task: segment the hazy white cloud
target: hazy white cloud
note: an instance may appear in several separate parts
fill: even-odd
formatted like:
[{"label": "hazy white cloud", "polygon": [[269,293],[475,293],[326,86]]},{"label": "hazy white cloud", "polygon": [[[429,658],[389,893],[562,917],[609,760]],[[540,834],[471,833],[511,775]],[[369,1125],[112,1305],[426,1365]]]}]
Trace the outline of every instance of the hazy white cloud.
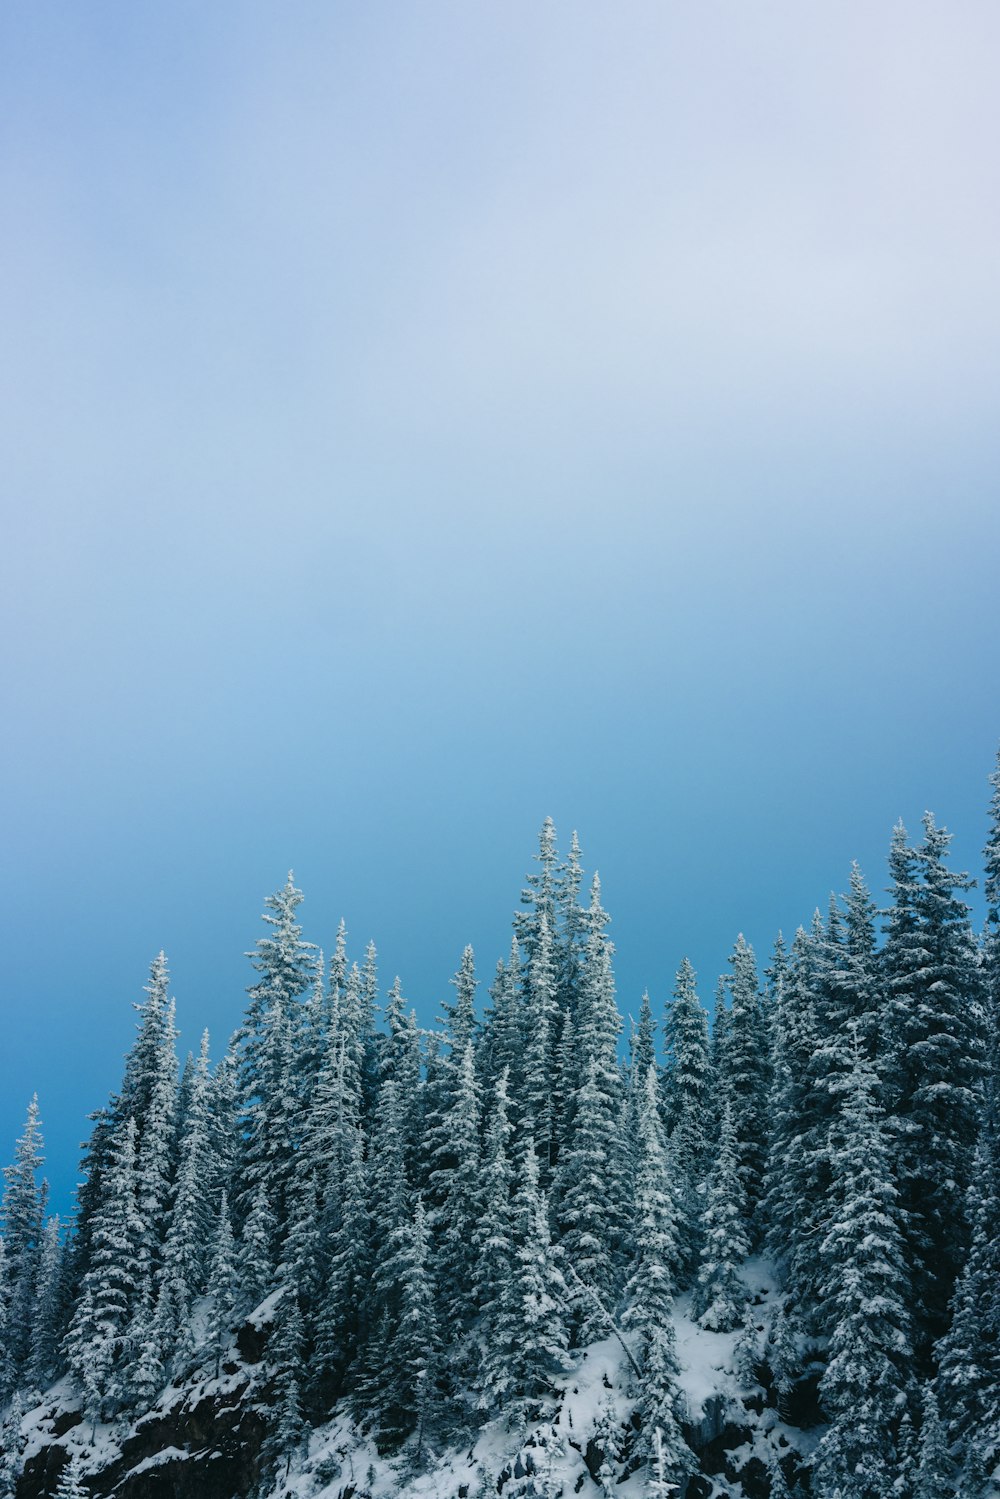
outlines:
[{"label": "hazy white cloud", "polygon": [[363,452],[421,441],[519,448],[557,433],[608,456],[638,441],[646,451],[725,421],[738,428],[841,424],[848,400],[920,429],[935,415],[946,438],[987,406],[997,373],[1000,198],[994,143],[1000,133],[993,69],[1000,20],[985,4],[947,13],[929,5],[725,5],[697,7],[317,7],[287,12],[220,6],[226,22],[191,29],[179,18],[90,35],[76,18],[73,49],[10,106],[29,118],[8,161],[7,405],[30,449],[41,410],[54,425],[61,451],[120,465],[177,432],[193,468],[217,475],[277,467],[290,449],[300,483],[345,444]]}]

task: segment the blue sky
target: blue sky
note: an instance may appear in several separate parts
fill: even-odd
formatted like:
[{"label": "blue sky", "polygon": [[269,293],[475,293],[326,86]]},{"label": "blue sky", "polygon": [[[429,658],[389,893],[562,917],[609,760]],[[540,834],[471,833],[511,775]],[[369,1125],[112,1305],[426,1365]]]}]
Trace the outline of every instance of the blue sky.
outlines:
[{"label": "blue sky", "polygon": [[67,1203],[86,1115],[115,1085],[151,956],[167,949],[186,1048],[208,1024],[219,1048],[238,1020],[263,898],[294,867],[308,936],[327,947],[343,914],[356,955],[374,935],[387,984],[397,970],[423,1019],[432,1017],[467,940],[490,977],[544,816],[579,834],[613,916],[623,1009],[647,986],[661,1005],[682,954],[696,962],[706,999],[741,928],[762,952],[844,885],[854,856],[880,892],[891,825],[932,808],[956,833],[956,862],[977,869],[997,738],[1000,318],[1000,108],[994,84],[1000,15],[992,4],[933,5],[254,4],[9,7],[0,21],[0,438],[2,442],[0,865],[3,931],[0,1156],[9,1157],[30,1092],[39,1090],[58,1205]]}]

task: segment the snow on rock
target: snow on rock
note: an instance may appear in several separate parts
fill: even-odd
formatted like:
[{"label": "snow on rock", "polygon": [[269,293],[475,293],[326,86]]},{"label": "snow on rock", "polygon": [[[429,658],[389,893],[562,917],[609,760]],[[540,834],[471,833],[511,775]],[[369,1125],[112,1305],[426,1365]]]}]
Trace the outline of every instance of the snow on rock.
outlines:
[{"label": "snow on rock", "polygon": [[170,1446],[161,1449],[155,1453],[141,1460],[127,1471],[126,1477],[133,1478],[156,1467],[176,1461],[186,1461],[193,1457],[203,1456],[205,1453],[193,1454],[181,1448]]},{"label": "snow on rock", "polygon": [[272,1324],[274,1320],[275,1309],[285,1292],[285,1287],[280,1287],[269,1295],[244,1319],[246,1324],[252,1327],[256,1330],[260,1330]]},{"label": "snow on rock", "polygon": [[[415,1453],[412,1441],[389,1457],[343,1412],[312,1433],[306,1453],[275,1479],[269,1499],[469,1499],[517,1491],[521,1480],[536,1475],[542,1492],[599,1496],[606,1478],[618,1499],[642,1499],[646,1492],[646,1473],[636,1472],[622,1482],[617,1450],[634,1412],[633,1375],[620,1343],[610,1336],[577,1353],[569,1370],[554,1381],[552,1410],[546,1419],[512,1432],[502,1419],[486,1424],[463,1445]],[[268,1370],[256,1354],[239,1356],[246,1341],[242,1328],[215,1378],[213,1365],[192,1368],[184,1381],[166,1387],[153,1409],[130,1427],[97,1427],[82,1421],[70,1383],[62,1380],[24,1420],[25,1475],[18,1487],[18,1499],[38,1499],[51,1493],[66,1461],[79,1452],[95,1498],[144,1499],[153,1494],[179,1499],[230,1499],[255,1483],[267,1421],[262,1405]],[[735,1349],[739,1334],[706,1331],[690,1318],[690,1298],[681,1297],[673,1311],[682,1391],[687,1408],[688,1436],[702,1460],[703,1476],[690,1492],[753,1499],[761,1490],[748,1476],[769,1470],[778,1457],[809,1448],[809,1435],[782,1425],[776,1411],[748,1398],[735,1373]],[[750,1260],[743,1274],[764,1342],[777,1305],[773,1272],[765,1260]],[[251,1337],[264,1343],[281,1292],[264,1299],[245,1322]]]}]

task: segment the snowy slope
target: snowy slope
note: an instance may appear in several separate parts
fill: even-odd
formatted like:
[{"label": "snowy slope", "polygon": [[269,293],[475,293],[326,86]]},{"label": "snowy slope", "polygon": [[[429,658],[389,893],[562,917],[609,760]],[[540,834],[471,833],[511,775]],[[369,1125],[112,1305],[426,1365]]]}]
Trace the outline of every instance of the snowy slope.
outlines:
[{"label": "snowy slope", "polygon": [[[312,1433],[307,1452],[273,1482],[271,1499],[477,1499],[488,1494],[557,1496],[614,1494],[621,1499],[639,1499],[648,1492],[644,1472],[624,1478],[617,1448],[635,1407],[629,1365],[620,1343],[612,1335],[578,1353],[570,1370],[556,1381],[552,1418],[513,1432],[501,1421],[486,1425],[463,1447],[415,1453],[412,1442],[391,1458],[380,1456],[373,1441],[345,1415],[338,1415]],[[52,1493],[64,1462],[75,1452],[82,1456],[86,1478],[96,1496],[115,1494],[117,1499],[242,1499],[251,1483],[265,1426],[263,1403],[268,1374],[265,1343],[271,1305],[264,1302],[249,1319],[217,1378],[210,1368],[195,1369],[184,1382],[164,1390],[154,1410],[128,1429],[83,1424],[68,1381],[60,1382],[22,1422],[24,1474],[17,1487],[18,1499],[34,1499]],[[807,1451],[810,1435],[782,1424],[760,1388],[742,1389],[735,1369],[738,1334],[707,1332],[690,1320],[687,1297],[677,1300],[675,1328],[688,1423],[686,1430],[703,1470],[688,1491],[705,1499],[758,1499],[769,1492],[765,1476],[782,1457],[788,1474],[795,1454]],[[773,1276],[765,1260],[750,1260],[744,1271],[752,1295],[762,1354],[775,1300]]]}]

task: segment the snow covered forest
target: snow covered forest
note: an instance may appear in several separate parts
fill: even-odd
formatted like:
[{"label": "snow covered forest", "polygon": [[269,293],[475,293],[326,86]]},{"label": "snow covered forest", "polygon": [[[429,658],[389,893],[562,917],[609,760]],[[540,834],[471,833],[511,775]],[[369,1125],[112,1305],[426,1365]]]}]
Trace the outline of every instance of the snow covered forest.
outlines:
[{"label": "snow covered forest", "polygon": [[154,959],[119,1091],[93,1114],[73,1223],[47,1215],[39,1105],[33,1101],[5,1183],[0,1261],[0,1496],[315,1494],[349,1496],[735,1495],[840,1499],[986,1499],[1000,1455],[1000,1269],[996,1017],[1000,996],[1000,762],[997,766],[985,863],[986,928],[976,933],[965,897],[973,882],[948,866],[949,835],[928,815],[916,840],[898,825],[889,847],[890,900],[881,911],[857,866],[847,872],[847,891],[761,960],[739,935],[715,994],[713,1024],[685,960],[663,1013],[629,995],[636,1019],[626,1027],[616,1001],[609,919],[574,838],[563,857],[547,821],[515,920],[509,955],[484,979],[466,947],[437,1026],[420,1027],[398,978],[386,986],[372,944],[354,960],[342,925],[326,958],[302,933],[293,879],[267,900],[245,1015],[226,1052],[213,1062],[208,1039],[181,1066],[166,958]]}]

